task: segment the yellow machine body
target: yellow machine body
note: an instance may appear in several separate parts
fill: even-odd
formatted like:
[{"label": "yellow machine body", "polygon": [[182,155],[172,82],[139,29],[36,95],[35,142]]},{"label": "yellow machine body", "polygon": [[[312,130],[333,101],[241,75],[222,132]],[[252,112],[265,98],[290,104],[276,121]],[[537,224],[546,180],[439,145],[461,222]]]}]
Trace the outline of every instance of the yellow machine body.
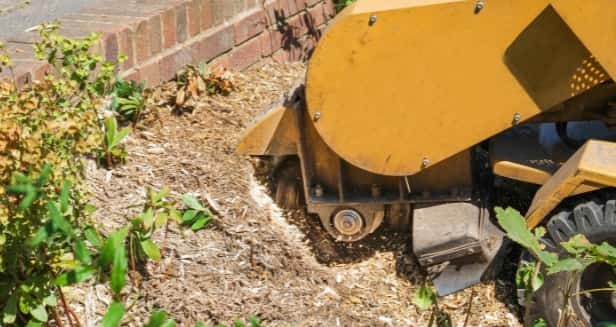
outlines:
[{"label": "yellow machine body", "polygon": [[[447,264],[434,283],[439,294],[447,294],[481,281],[502,245],[502,233],[491,221],[491,192],[496,185],[495,176],[540,186],[527,213],[529,227],[536,227],[562,201],[571,196],[616,186],[616,132],[608,138],[583,137],[581,144],[567,135],[568,122],[600,121],[613,130],[616,125],[616,15],[616,0],[358,0],[339,14],[322,37],[309,62],[305,83],[255,121],[237,147],[240,154],[271,158],[278,169],[269,177],[278,183],[276,197],[292,207],[302,194],[309,213],[318,215],[325,230],[339,241],[355,242],[375,231],[382,222],[413,232],[413,250],[421,266]],[[563,151],[547,151],[539,136],[546,125],[555,127]]]},{"label": "yellow machine body", "polygon": [[616,11],[616,2],[608,0],[488,0],[480,13],[474,13],[476,1],[401,0],[393,1],[363,0],[344,11],[321,40],[310,62],[306,86],[307,106],[319,134],[333,151],[352,164],[373,173],[398,176],[413,175],[424,167],[441,161],[510,127],[512,123],[524,121],[609,78],[603,69],[616,73],[616,29],[609,26]]}]

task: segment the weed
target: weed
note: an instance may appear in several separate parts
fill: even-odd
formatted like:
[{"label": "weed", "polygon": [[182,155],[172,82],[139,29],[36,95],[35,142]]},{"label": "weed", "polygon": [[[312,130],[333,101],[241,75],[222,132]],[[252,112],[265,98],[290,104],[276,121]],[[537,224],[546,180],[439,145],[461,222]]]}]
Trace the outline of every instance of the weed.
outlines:
[{"label": "weed", "polygon": [[119,130],[116,118],[113,115],[104,119],[105,133],[104,142],[99,157],[99,161],[107,166],[107,168],[111,168],[116,162],[124,162],[127,156],[127,153],[122,145],[122,143],[130,133],[130,129],[126,127]]},{"label": "weed", "polygon": [[117,113],[122,122],[131,122],[135,124],[140,120],[145,112],[147,101],[146,97],[144,96],[145,86],[145,82],[138,83],[134,81],[129,81],[119,80],[114,83],[111,93],[111,110]]},{"label": "weed", "polygon": [[[496,208],[497,219],[509,238],[525,248],[537,259],[537,263],[526,263],[519,268],[516,278],[518,285],[526,290],[527,302],[535,291],[539,289],[543,283],[542,271],[546,270],[548,275],[564,272],[572,273],[573,278],[569,278],[568,284],[572,284],[575,277],[591,265],[595,263],[604,263],[616,268],[616,249],[605,242],[599,245],[589,242],[585,236],[579,234],[571,237],[569,241],[560,243],[567,253],[562,257],[557,254],[546,250],[540,240],[546,233],[545,227],[537,227],[532,231],[528,229],[525,219],[519,212],[511,208],[504,209]],[[600,289],[582,291],[575,294],[573,285],[563,285],[563,294],[566,299],[581,293],[598,292],[611,292],[616,291],[616,284],[610,283],[609,287]],[[561,313],[557,327],[566,326],[575,315],[569,308],[569,301],[564,301],[564,307],[560,309]],[[545,326],[545,322],[537,321],[534,326]],[[543,270],[541,265],[545,266]]]},{"label": "weed", "polygon": [[189,226],[193,231],[197,231],[205,228],[212,222],[213,218],[211,211],[203,206],[194,196],[186,194],[182,198],[183,202],[188,209],[183,213],[182,218],[182,223]]}]

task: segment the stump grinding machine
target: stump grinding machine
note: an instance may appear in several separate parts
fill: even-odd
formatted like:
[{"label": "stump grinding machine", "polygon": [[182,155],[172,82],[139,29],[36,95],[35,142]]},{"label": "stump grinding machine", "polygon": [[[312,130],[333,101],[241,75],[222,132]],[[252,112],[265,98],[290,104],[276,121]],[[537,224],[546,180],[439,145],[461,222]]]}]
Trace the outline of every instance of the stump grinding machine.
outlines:
[{"label": "stump grinding machine", "polygon": [[[525,210],[529,227],[546,226],[545,244],[558,251],[559,243],[580,232],[594,242],[616,242],[616,193],[610,190],[616,183],[616,88],[612,77],[616,72],[616,0],[359,0],[339,14],[322,37],[309,62],[306,79],[281,102],[263,114],[246,133],[237,152],[256,157],[256,170],[269,172],[276,184],[275,197],[281,207],[290,208],[305,205],[309,213],[317,215],[330,235],[341,242],[355,242],[374,232],[382,223],[412,232],[413,251],[422,266],[439,268],[434,283],[440,295],[449,294],[488,278],[503,242],[503,234],[493,222],[494,191],[502,184],[538,185],[531,204]],[[606,320],[616,320],[616,295],[607,291],[571,298],[571,305],[582,325],[590,326]],[[555,327],[562,296],[563,274],[549,276],[527,307],[529,323],[540,316]],[[579,290],[605,287],[616,277],[609,267],[592,265],[577,280]]]}]

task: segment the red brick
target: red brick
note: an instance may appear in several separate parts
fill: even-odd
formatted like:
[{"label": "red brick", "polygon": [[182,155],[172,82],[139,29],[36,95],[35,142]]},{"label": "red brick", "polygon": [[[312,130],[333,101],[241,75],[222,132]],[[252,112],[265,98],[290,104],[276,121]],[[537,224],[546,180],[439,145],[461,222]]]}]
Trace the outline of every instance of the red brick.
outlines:
[{"label": "red brick", "polygon": [[186,65],[190,64],[194,62],[192,50],[188,47],[183,47],[174,52],[163,57],[160,62],[160,78],[163,80],[169,80],[175,78],[176,72]]},{"label": "red brick", "polygon": [[207,35],[193,44],[191,48],[194,54],[194,58],[196,62],[205,61],[209,61],[218,56],[230,50],[234,44],[234,35],[232,26],[227,26],[220,29],[209,35]]},{"label": "red brick", "polygon": [[32,59],[15,59],[14,62],[15,66],[13,69],[13,75],[9,72],[3,72],[2,76],[11,78],[10,77],[14,76],[16,84],[21,87],[29,84],[36,80],[42,80],[49,71],[50,73],[51,67],[47,63],[40,61]]},{"label": "red brick", "polygon": [[230,67],[230,52],[225,54],[217,57],[210,62],[209,61],[209,66],[215,68],[221,67],[228,68]]},{"label": "red brick", "polygon": [[213,17],[213,21],[214,25],[222,24],[222,23],[231,19],[236,15],[244,10],[244,4],[243,0],[209,0],[211,4],[211,8]]},{"label": "red brick", "polygon": [[214,25],[214,18],[212,10],[212,5],[210,0],[199,0],[200,2],[201,17],[200,15],[201,32],[208,29]]},{"label": "red brick", "polygon": [[140,74],[138,70],[134,69],[129,69],[131,70],[126,71],[121,74],[122,79],[129,81],[131,81],[140,82],[141,80]]},{"label": "red brick", "polygon": [[269,30],[260,35],[259,38],[261,40],[262,56],[269,56],[283,46],[282,34],[276,30]]},{"label": "red brick", "polygon": [[276,0],[268,4],[267,4],[265,8],[267,12],[268,26],[274,25],[278,23],[282,23],[289,15],[290,17],[289,10],[289,4],[288,0]]},{"label": "red brick", "polygon": [[247,68],[258,61],[261,57],[262,50],[261,49],[261,40],[255,38],[237,47],[231,52],[230,57],[230,68],[239,70],[243,70]]},{"label": "red brick", "polygon": [[325,5],[321,3],[309,9],[308,13],[311,18],[313,28],[321,25],[327,22],[328,19],[326,10]]},{"label": "red brick", "polygon": [[135,56],[133,50],[133,33],[131,29],[126,29],[119,33],[119,49],[120,55],[126,56],[126,60],[122,63],[121,67],[124,71],[134,66],[135,62]]},{"label": "red brick", "polygon": [[200,32],[201,26],[201,15],[200,0],[192,0],[187,3],[188,27],[188,33],[191,38],[196,35]]},{"label": "red brick", "polygon": [[188,37],[188,25],[187,8],[187,4],[183,3],[176,7],[176,39],[178,43],[184,42]]},{"label": "red brick", "polygon": [[160,65],[160,61],[157,59],[140,66],[138,69],[141,79],[145,81],[147,87],[154,87],[160,84],[161,82]]},{"label": "red brick", "polygon": [[117,63],[117,59],[119,54],[119,47],[118,34],[110,34],[103,40],[104,44],[104,51],[106,60],[113,63]]},{"label": "red brick", "polygon": [[324,4],[326,13],[328,17],[328,20],[335,16],[336,14],[335,4],[334,4],[333,0],[325,0]]},{"label": "red brick", "polygon": [[162,32],[161,15],[156,15],[149,18],[148,22],[150,33],[150,51],[151,55],[158,54],[162,49],[162,42],[163,36]]},{"label": "red brick", "polygon": [[306,16],[304,13],[294,16],[287,21],[288,26],[292,29],[294,37],[295,36],[301,36],[305,34],[309,31],[308,27],[306,23]]},{"label": "red brick", "polygon": [[145,61],[151,54],[150,47],[150,28],[147,20],[142,20],[137,25],[134,32],[135,54],[136,63],[141,63]]},{"label": "red brick", "polygon": [[163,49],[169,49],[176,44],[176,13],[175,8],[170,8],[161,14],[162,21],[163,43],[162,41]]},{"label": "red brick", "polygon": [[258,8],[249,13],[243,18],[234,24],[235,36],[235,43],[240,44],[258,34],[262,32],[266,25],[266,17],[265,12],[260,8]]}]

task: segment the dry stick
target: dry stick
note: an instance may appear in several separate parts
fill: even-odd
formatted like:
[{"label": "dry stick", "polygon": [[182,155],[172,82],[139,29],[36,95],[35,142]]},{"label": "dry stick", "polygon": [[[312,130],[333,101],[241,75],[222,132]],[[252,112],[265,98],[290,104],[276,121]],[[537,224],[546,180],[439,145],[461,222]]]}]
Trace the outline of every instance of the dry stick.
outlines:
[{"label": "dry stick", "polygon": [[472,308],[472,303],[475,296],[475,289],[472,289],[470,298],[467,309],[466,316],[463,327],[465,327],[467,326],[470,319]]},{"label": "dry stick", "polygon": [[82,326],[75,312],[71,309],[70,308],[67,303],[64,295],[60,287],[57,288],[57,289],[61,299],[65,313],[66,313],[69,324],[72,327],[74,327],[71,317],[75,320],[75,325],[76,323],[77,327],[82,327]]},{"label": "dry stick", "polygon": [[64,326],[62,322],[61,318],[57,309],[58,308],[53,308],[53,310],[52,312],[54,317],[54,321],[55,321],[58,327],[64,327]]}]

